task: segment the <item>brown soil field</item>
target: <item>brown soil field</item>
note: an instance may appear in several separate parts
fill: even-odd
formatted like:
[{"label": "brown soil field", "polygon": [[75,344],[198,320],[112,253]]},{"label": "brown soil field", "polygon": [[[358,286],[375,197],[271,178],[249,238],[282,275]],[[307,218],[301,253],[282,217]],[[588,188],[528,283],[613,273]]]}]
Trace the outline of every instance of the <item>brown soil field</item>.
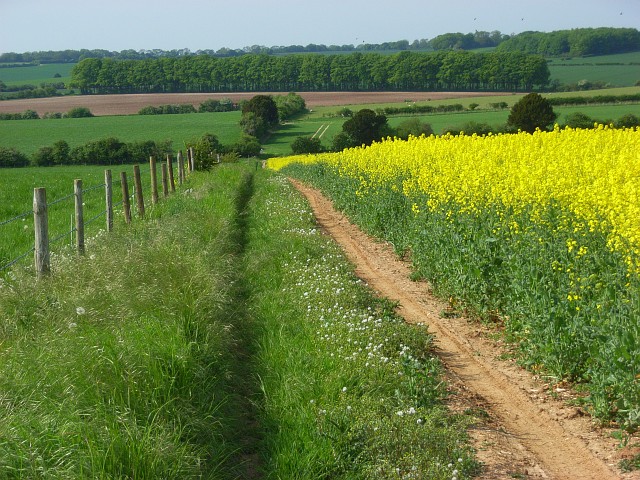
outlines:
[{"label": "brown soil field", "polygon": [[[0,113],[18,113],[33,109],[40,115],[50,112],[66,112],[73,108],[80,107],[89,108],[94,115],[100,116],[137,114],[139,110],[145,107],[172,104],[192,104],[197,108],[204,100],[228,98],[235,102],[248,99],[259,94],[274,95],[287,93],[263,92],[253,92],[249,93],[200,93],[136,94],[108,95],[83,95],[0,101]],[[406,100],[417,101],[432,101],[485,96],[510,95],[510,93],[479,92],[299,92],[305,100],[308,107],[386,103],[398,103]]]}]

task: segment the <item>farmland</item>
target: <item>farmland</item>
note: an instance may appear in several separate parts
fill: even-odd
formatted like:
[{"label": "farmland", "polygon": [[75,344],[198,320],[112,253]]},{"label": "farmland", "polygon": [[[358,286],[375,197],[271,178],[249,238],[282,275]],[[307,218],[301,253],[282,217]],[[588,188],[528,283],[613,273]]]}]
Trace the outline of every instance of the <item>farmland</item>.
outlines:
[{"label": "farmland", "polygon": [[[223,95],[168,94],[155,95],[72,96],[47,99],[35,99],[0,102],[0,111],[19,112],[33,108],[41,114],[53,111],[65,111],[76,106],[87,106],[94,113],[103,115],[98,118],[21,121],[0,121],[0,146],[13,147],[28,154],[64,138],[72,147],[93,140],[109,137],[116,137],[123,141],[172,140],[174,149],[182,148],[185,142],[206,133],[215,133],[224,145],[234,143],[239,137],[237,126],[240,116],[239,112],[153,116],[130,115],[145,106],[154,105],[188,103],[197,105],[208,98],[221,98],[227,96],[235,101],[248,98],[253,94]],[[301,94],[311,112],[285,124],[265,142],[266,155],[286,155],[290,153],[290,143],[298,136],[312,136],[321,125],[330,126],[322,137],[323,143],[329,147],[333,135],[339,132],[344,119],[336,115],[343,105],[355,111],[362,108],[380,109],[388,106],[461,104],[467,110],[472,102],[478,105],[476,110],[450,114],[419,115],[420,119],[432,125],[434,132],[439,133],[448,128],[461,126],[468,122],[487,123],[495,127],[504,125],[509,110],[496,111],[490,108],[491,103],[505,102],[511,107],[523,94],[496,95],[460,92],[310,93]],[[556,107],[560,124],[568,113],[579,111],[604,122],[632,112],[640,117],[640,104],[623,105],[571,107]],[[603,94],[618,95],[639,93],[640,87],[549,94],[549,98]],[[389,117],[390,126],[395,126],[407,117],[399,115]]]},{"label": "farmland", "polygon": [[240,116],[239,112],[224,112],[175,115],[154,115],[110,116],[87,118],[76,118],[37,120],[0,121],[0,146],[15,148],[29,155],[44,146],[49,146],[59,140],[65,140],[72,148],[90,141],[111,137],[127,142],[153,140],[157,141],[172,140],[175,150],[183,148],[185,142],[201,136],[206,133],[215,133],[223,144],[231,144],[241,136],[238,127]]},{"label": "farmland", "polygon": [[18,268],[0,284],[0,332],[3,347],[0,383],[3,396],[0,412],[2,465],[18,478],[29,478],[44,470],[51,477],[217,478],[334,478],[394,478],[398,473],[420,472],[431,479],[469,478],[478,468],[464,434],[474,415],[449,415],[443,401],[446,396],[440,363],[434,356],[427,328],[408,326],[394,314],[391,303],[375,297],[352,272],[338,248],[318,231],[308,206],[283,178],[258,169],[251,163],[219,166],[213,173],[190,175],[187,189],[160,203],[148,220],[136,222],[88,245],[87,256],[59,255],[54,260],[52,277],[36,284],[27,270]]},{"label": "farmland", "polygon": [[635,323],[639,287],[640,245],[637,207],[639,131],[602,128],[595,130],[558,130],[547,133],[490,136],[485,138],[464,136],[414,139],[408,142],[388,141],[340,153],[269,160],[270,167],[278,169],[292,162],[285,172],[317,185],[342,209],[371,234],[388,240],[400,255],[410,251],[416,276],[428,279],[441,294],[449,297],[452,311],[471,311],[487,321],[503,323],[507,337],[516,344],[520,363],[560,380],[565,379],[582,384],[589,392],[583,403],[595,416],[615,420],[633,430],[639,426],[637,386],[640,334]]},{"label": "farmland", "polygon": [[[463,416],[446,417],[439,362],[431,354],[432,327],[404,330],[388,302],[373,297],[354,276],[336,246],[325,242],[307,206],[278,173],[257,170],[253,160],[192,175],[184,192],[152,209],[148,219],[125,228],[121,219],[108,243],[100,235],[86,259],[77,259],[60,248],[54,263],[55,276],[33,293],[31,275],[20,266],[0,289],[0,313],[13,372],[1,373],[2,391],[11,391],[16,410],[0,419],[13,442],[0,443],[0,454],[13,460],[25,478],[34,471],[96,472],[97,464],[112,476],[144,471],[151,477],[202,475],[201,467],[214,478],[250,477],[249,470],[282,477],[316,478],[329,473],[338,478],[395,478],[388,465],[408,473],[415,466],[432,478],[466,478],[480,471],[464,437],[457,437],[486,405],[465,407]],[[547,136],[494,136],[487,139],[446,137],[429,148],[418,142],[387,142],[326,157],[317,165],[287,167],[285,172],[321,187],[349,217],[414,261],[414,278],[427,279],[445,303],[428,315],[459,320],[456,331],[481,319],[491,326],[488,335],[510,341],[506,354],[545,379],[550,398],[576,385],[581,394],[566,400],[614,427],[622,438],[637,427],[638,330],[630,322],[638,306],[637,255],[633,204],[637,135],[603,128],[579,138],[556,132],[558,142],[549,144]],[[41,136],[47,145],[62,138],[79,142],[112,135],[127,141],[171,138],[178,149],[183,141],[211,131],[227,144],[239,135],[235,113],[150,116],[130,115],[75,119],[0,122],[1,142],[34,128],[25,150]],[[0,220],[29,209],[33,186],[48,186],[52,199],[69,194],[72,178],[83,178],[86,186],[102,183],[103,166],[3,170]],[[309,113],[283,125],[264,146],[267,154],[287,154],[292,138],[324,131],[327,140],[341,128],[340,107],[315,104]],[[508,112],[487,110],[492,101],[516,102],[518,95],[425,100],[412,92],[389,102],[478,103],[477,112],[420,116],[436,129],[469,121],[502,123]],[[84,433],[83,442],[61,431],[35,443],[43,463],[25,461],[28,452],[12,447],[31,438],[23,427],[28,417],[36,425],[63,424]],[[578,110],[600,119],[638,112],[637,104],[554,108],[562,115]],[[96,395],[89,391],[75,399],[64,395],[91,382],[90,372],[106,372]],[[397,337],[372,370],[373,347]],[[213,400],[188,388],[207,375],[202,387],[218,393]],[[51,360],[51,369],[40,373],[28,368],[35,358]],[[86,198],[88,208],[100,209],[103,193],[98,189]],[[63,232],[70,226],[69,202],[54,228]],[[596,152],[603,164],[584,164],[578,152]],[[532,459],[515,462],[509,476],[524,474]],[[64,370],[59,389],[37,388]],[[93,350],[74,340],[75,334],[109,348]],[[205,452],[222,443],[213,464],[204,461]],[[83,424],[76,412],[88,412],[101,421]],[[414,430],[415,425],[439,424],[440,430]],[[131,280],[147,269],[152,271],[135,286]],[[102,429],[112,432],[111,443],[95,433]],[[30,237],[29,216],[19,227]],[[47,138],[49,125],[65,126]],[[123,392],[140,389],[141,394],[127,399]],[[406,345],[412,353],[395,357],[387,353],[401,353]],[[434,160],[427,167],[419,162],[425,155]],[[179,292],[160,301],[162,291]],[[353,110],[385,104],[352,105]],[[379,431],[401,432],[392,439]],[[392,126],[407,117],[391,116]],[[52,408],[64,416],[47,416]]]}]

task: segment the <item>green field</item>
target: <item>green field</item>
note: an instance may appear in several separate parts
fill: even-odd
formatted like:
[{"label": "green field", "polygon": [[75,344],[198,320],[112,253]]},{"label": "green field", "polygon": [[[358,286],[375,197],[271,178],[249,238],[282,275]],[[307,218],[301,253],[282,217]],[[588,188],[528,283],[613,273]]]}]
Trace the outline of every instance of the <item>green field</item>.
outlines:
[{"label": "green field", "polygon": [[592,82],[603,82],[615,87],[635,86],[640,80],[640,51],[622,54],[591,57],[565,58],[555,58],[549,59],[549,67],[552,81],[557,79],[562,84],[570,84],[585,80]]},{"label": "green field", "polygon": [[[46,187],[47,203],[56,203],[49,208],[49,232],[51,238],[59,238],[51,248],[57,249],[73,243],[73,235],[64,233],[71,231],[74,208],[73,188],[75,179],[81,179],[83,183],[83,190],[87,190],[83,198],[86,219],[93,219],[105,211],[105,191],[99,186],[104,184],[104,170],[112,169],[114,205],[121,201],[120,172],[126,172],[131,193],[133,193],[133,165],[107,167],[103,166],[71,166],[36,168],[2,169],[0,181],[0,268],[11,261],[28,252],[34,242],[34,236],[32,208],[34,188]],[[149,167],[145,160],[140,166],[145,203],[149,204],[151,196]],[[89,238],[105,228],[105,216],[100,216],[87,226],[85,233]],[[123,217],[119,209],[115,219],[118,224],[123,224]],[[16,217],[21,217],[5,225],[1,224]],[[160,182],[160,171],[158,167],[158,182]],[[31,261],[31,256],[27,256],[26,262]]]},{"label": "green field", "polygon": [[65,140],[72,148],[100,138],[113,137],[125,142],[153,140],[157,141],[172,140],[174,150],[183,149],[185,142],[209,133],[215,134],[224,145],[235,143],[241,135],[238,126],[241,112],[225,112],[223,113],[206,113],[175,115],[141,115],[39,120],[10,120],[0,121],[0,146],[14,148],[29,155],[44,146],[49,146],[59,140]]},{"label": "green field", "polygon": [[[37,66],[0,68],[0,81],[4,82],[7,86],[15,85],[32,84],[37,86],[43,83],[54,83],[61,82],[68,83],[71,79],[71,71],[75,64],[68,64],[44,64]],[[61,76],[57,78],[53,76],[57,74]]]},{"label": "green field", "polygon": [[[510,110],[494,110],[490,108],[490,103],[505,102],[511,107],[525,94],[515,94],[506,96],[475,97],[427,102],[416,102],[416,105],[429,105],[433,106],[455,104],[462,104],[467,110],[458,113],[436,113],[415,115],[423,122],[430,124],[435,134],[439,134],[448,129],[458,129],[468,122],[485,123],[499,130],[506,123]],[[278,156],[291,154],[290,144],[297,136],[313,136],[317,132],[322,134],[321,141],[326,148],[330,147],[333,136],[339,132],[346,119],[337,115],[343,106],[314,107],[313,112],[304,115],[282,126],[266,143],[264,148],[265,154]],[[640,117],[640,104],[625,104],[621,105],[597,105],[566,107],[553,107],[558,116],[557,122],[562,125],[570,113],[582,112],[596,120],[605,121],[615,120],[626,114],[631,113]],[[623,88],[607,89],[584,92],[575,92],[544,94],[548,97],[558,97],[636,94],[640,92],[640,86]],[[405,104],[365,104],[348,106],[354,112],[366,108],[375,110],[387,107],[397,107]],[[390,115],[388,119],[389,126],[394,127],[413,115]],[[467,109],[473,102],[479,105],[473,112]]]}]

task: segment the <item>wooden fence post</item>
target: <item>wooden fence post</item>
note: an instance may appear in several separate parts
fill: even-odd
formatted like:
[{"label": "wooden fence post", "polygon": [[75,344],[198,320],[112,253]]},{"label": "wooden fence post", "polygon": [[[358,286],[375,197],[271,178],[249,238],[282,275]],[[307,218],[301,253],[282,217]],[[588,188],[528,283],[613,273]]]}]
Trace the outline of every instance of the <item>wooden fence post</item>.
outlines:
[{"label": "wooden fence post", "polygon": [[105,170],[105,195],[106,217],[106,226],[107,232],[111,232],[113,229],[113,201],[112,178],[112,174],[111,170]]},{"label": "wooden fence post", "polygon": [[135,195],[137,208],[139,217],[143,218],[145,214],[144,198],[143,197],[140,169],[138,165],[134,165],[134,177]]},{"label": "wooden fence post", "polygon": [[161,172],[162,186],[163,196],[164,198],[168,197],[169,193],[168,180],[167,166],[164,162],[161,165]]},{"label": "wooden fence post", "polygon": [[189,173],[193,172],[195,170],[194,151],[192,147],[191,146],[188,150],[188,169]]},{"label": "wooden fence post", "polygon": [[159,199],[158,193],[157,174],[156,159],[152,155],[150,158],[150,168],[151,180],[152,200],[152,204],[155,205],[158,203]]},{"label": "wooden fence post", "polygon": [[46,192],[45,188],[35,188],[34,193],[33,205],[34,221],[35,239],[34,256],[36,273],[39,279],[50,272],[49,236],[48,235],[48,216],[46,198]]},{"label": "wooden fence post", "polygon": [[131,213],[129,192],[126,173],[122,171],[120,175],[121,179],[122,196],[123,210],[126,224],[131,224]]},{"label": "wooden fence post", "polygon": [[74,179],[75,213],[76,246],[77,252],[81,255],[85,253],[84,232],[83,203],[82,179]]},{"label": "wooden fence post", "polygon": [[173,167],[172,156],[171,154],[167,154],[167,163],[169,178],[170,191],[173,193],[176,189],[175,188],[174,174]]},{"label": "wooden fence post", "polygon": [[179,184],[180,185],[184,184],[185,178],[185,170],[184,159],[182,150],[180,150],[177,157],[178,159]]}]

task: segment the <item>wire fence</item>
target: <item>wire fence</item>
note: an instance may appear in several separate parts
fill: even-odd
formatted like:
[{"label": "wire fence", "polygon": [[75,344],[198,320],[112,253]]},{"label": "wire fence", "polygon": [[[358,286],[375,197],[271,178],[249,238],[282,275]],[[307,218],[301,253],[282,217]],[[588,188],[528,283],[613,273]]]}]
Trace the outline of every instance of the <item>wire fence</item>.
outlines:
[{"label": "wire fence", "polygon": [[[9,227],[18,222],[26,222],[27,218],[33,216],[34,238],[30,248],[25,252],[16,254],[10,259],[0,258],[0,274],[4,273],[33,254],[35,261],[35,268],[38,275],[46,273],[50,270],[50,245],[60,243],[68,237],[70,245],[74,244],[80,253],[84,253],[84,227],[97,223],[101,219],[105,219],[105,228],[108,232],[113,229],[114,208],[122,209],[125,223],[130,223],[132,218],[130,208],[135,203],[140,218],[144,217],[144,198],[140,170],[137,164],[134,168],[134,180],[130,194],[126,172],[121,172],[119,179],[112,180],[111,170],[105,170],[105,182],[82,189],[82,180],[74,180],[74,193],[46,202],[46,189],[34,189],[34,203],[33,210],[24,212],[0,222],[0,228]],[[50,208],[74,201],[75,206],[74,213],[70,215],[70,228],[54,236],[49,236],[49,214]],[[162,191],[165,197],[169,192],[175,192],[176,188],[173,172],[173,159],[168,155],[166,163],[162,163]],[[152,156],[149,161],[151,180],[151,199],[154,204],[159,201],[156,161]],[[85,195],[102,190],[105,194],[103,207],[97,207],[94,198],[85,206]],[[181,186],[186,179],[186,171],[181,151],[177,155],[178,182]],[[187,168],[189,172],[193,171],[193,152],[189,149]],[[114,187],[122,191],[121,200],[114,202]],[[85,210],[91,215],[84,219]]]}]

